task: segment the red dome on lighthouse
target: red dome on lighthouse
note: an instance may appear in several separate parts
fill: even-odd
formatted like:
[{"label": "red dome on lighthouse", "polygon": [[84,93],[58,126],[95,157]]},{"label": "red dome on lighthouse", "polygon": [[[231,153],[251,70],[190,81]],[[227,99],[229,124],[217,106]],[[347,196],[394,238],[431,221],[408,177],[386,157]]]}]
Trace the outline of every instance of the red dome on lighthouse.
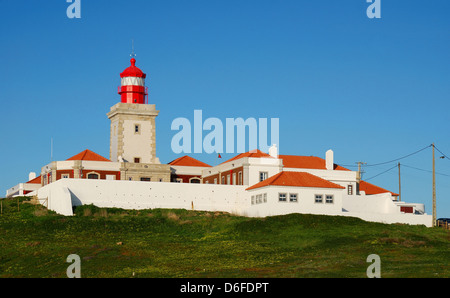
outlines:
[{"label": "red dome on lighthouse", "polygon": [[142,72],[142,70],[135,66],[136,61],[133,57],[130,61],[132,65],[127,68],[120,74],[121,80],[121,85],[119,88],[118,92],[121,96],[121,103],[145,104],[147,100],[148,93],[148,89],[145,85],[146,74]]},{"label": "red dome on lighthouse", "polygon": [[137,77],[146,78],[146,74],[142,72],[142,70],[135,66],[136,61],[133,57],[130,61],[132,65],[127,68],[120,74],[121,78],[126,77]]}]

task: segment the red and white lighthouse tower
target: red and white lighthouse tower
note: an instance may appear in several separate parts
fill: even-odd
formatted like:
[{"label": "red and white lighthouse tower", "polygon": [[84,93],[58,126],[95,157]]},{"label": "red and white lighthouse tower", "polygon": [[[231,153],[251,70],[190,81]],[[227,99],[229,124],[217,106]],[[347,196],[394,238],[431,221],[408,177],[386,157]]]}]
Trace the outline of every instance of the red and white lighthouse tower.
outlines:
[{"label": "red and white lighthouse tower", "polygon": [[148,104],[147,99],[148,91],[145,85],[146,74],[135,65],[136,61],[133,53],[130,62],[132,64],[120,73],[121,81],[121,85],[118,91],[121,97],[121,101],[112,106],[107,114],[111,122],[110,137],[110,160],[114,162],[121,162],[121,179],[139,181],[159,181],[170,182],[170,176],[171,172],[170,165],[162,165],[156,155],[156,118],[160,112],[156,108],[155,104]]},{"label": "red and white lighthouse tower", "polygon": [[136,61],[133,57],[130,61],[132,65],[127,68],[120,74],[121,80],[121,85],[119,88],[118,92],[121,96],[121,103],[148,104],[148,89],[145,85],[146,74],[142,72],[139,68],[135,66]]}]

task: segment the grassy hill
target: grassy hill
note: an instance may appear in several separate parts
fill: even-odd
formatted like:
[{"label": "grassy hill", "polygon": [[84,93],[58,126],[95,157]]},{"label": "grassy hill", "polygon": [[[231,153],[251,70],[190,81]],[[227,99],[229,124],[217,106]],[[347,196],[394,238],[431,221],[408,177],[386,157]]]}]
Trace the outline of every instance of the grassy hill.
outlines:
[{"label": "grassy hill", "polygon": [[369,264],[365,261],[369,254],[378,254],[381,259],[381,277],[450,277],[450,232],[440,228],[427,228],[423,226],[393,225],[365,222],[359,219],[347,217],[297,214],[264,218],[249,218],[234,216],[226,213],[160,209],[144,210],[101,209],[91,205],[76,207],[74,217],[60,216],[40,206],[27,203],[28,198],[20,198],[19,211],[16,199],[2,199],[3,212],[0,216],[0,277],[66,277],[66,257],[71,254],[78,254],[81,259],[81,277],[121,278],[126,277],[347,277],[364,278]]}]

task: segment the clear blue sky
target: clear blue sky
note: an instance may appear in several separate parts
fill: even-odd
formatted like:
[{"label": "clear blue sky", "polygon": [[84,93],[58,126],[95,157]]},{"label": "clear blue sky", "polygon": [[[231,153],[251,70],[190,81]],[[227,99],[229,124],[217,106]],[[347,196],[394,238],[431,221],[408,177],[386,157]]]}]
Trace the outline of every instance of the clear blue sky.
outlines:
[{"label": "clear blue sky", "polygon": [[[40,168],[50,161],[50,139],[54,140],[53,160],[63,160],[87,148],[109,158],[109,121],[106,115],[110,107],[120,100],[117,90],[120,80],[119,73],[128,66],[132,39],[134,39],[137,64],[148,75],[149,99],[160,111],[157,121],[157,154],[163,164],[179,157],[171,151],[170,142],[175,133],[169,128],[176,117],[193,118],[193,110],[202,109],[204,118],[280,118],[280,154],[325,156],[325,150],[334,149],[336,164],[353,165],[358,161],[374,164],[395,159],[416,151],[434,142],[441,151],[450,157],[450,1],[381,0],[381,19],[369,19],[365,13],[369,4],[364,0],[345,1],[327,0],[317,1],[295,0],[272,1],[262,0],[199,0],[131,1],[81,0],[81,19],[69,19],[66,14],[67,2],[63,0],[35,1],[0,0],[1,59],[0,78],[2,111],[0,119],[1,191],[27,180],[29,171],[40,172]],[[404,201],[425,203],[427,212],[431,215],[432,178],[429,172],[402,167],[402,192]],[[437,158],[436,163],[437,176],[438,217],[450,217],[450,160]],[[431,148],[400,161],[406,165],[431,171]],[[398,191],[397,169],[393,169],[368,181],[393,191]],[[396,162],[365,168],[364,178],[370,178],[394,166]],[[215,154],[192,154],[193,157],[214,165],[231,156],[225,154],[220,161]]]}]

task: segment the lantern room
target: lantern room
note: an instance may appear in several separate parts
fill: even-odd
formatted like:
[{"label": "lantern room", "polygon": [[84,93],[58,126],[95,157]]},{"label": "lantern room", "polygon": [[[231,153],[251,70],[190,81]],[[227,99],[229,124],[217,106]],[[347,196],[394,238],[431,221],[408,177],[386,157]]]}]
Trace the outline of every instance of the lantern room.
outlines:
[{"label": "lantern room", "polygon": [[127,68],[120,74],[121,80],[121,85],[118,90],[118,92],[121,96],[121,102],[124,103],[143,104],[147,104],[148,93],[148,89],[145,85],[146,74],[142,72],[139,68],[135,66],[136,61],[133,57],[130,61],[131,65]]}]

